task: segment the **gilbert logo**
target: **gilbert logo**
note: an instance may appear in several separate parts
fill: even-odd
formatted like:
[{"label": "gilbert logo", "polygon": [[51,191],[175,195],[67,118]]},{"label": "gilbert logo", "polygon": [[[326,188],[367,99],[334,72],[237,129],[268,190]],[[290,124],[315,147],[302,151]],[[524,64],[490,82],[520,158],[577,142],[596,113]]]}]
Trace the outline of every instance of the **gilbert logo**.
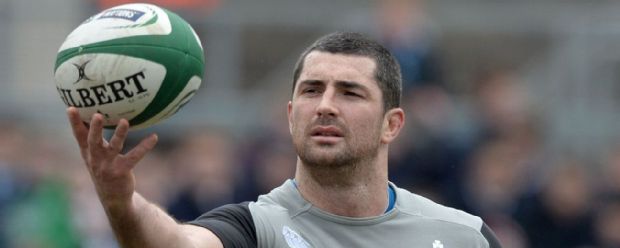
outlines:
[{"label": "gilbert logo", "polygon": [[291,229],[287,226],[283,226],[282,231],[282,233],[287,243],[290,248],[309,248],[311,247],[298,233]]},{"label": "gilbert logo", "polygon": [[[78,108],[91,107],[97,105],[103,105],[125,100],[132,102],[134,97],[143,94],[148,94],[148,90],[143,84],[144,79],[146,79],[146,75],[143,70],[121,79],[108,82],[92,86],[80,88],[73,88],[67,89],[56,87],[62,99],[67,106],[73,106]],[[89,79],[84,75],[80,75],[81,79]]]}]

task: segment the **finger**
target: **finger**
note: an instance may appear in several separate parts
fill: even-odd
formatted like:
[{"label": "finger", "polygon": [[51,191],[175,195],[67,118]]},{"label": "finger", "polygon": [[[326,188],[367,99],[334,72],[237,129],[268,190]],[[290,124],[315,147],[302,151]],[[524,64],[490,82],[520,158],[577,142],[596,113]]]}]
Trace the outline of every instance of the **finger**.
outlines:
[{"label": "finger", "polygon": [[87,138],[88,134],[88,128],[81,119],[78,112],[77,108],[73,107],[67,108],[67,113],[69,121],[70,122],[74,137],[75,137],[80,148],[84,150],[88,148]]},{"label": "finger", "polygon": [[101,114],[97,113],[96,113],[92,116],[91,120],[88,135],[87,142],[88,140],[89,150],[90,150],[92,155],[96,154],[91,152],[95,151],[99,150],[103,148],[103,118]]},{"label": "finger", "polygon": [[110,140],[109,145],[111,149],[117,152],[121,152],[123,148],[124,142],[126,138],[128,133],[129,125],[128,121],[124,119],[121,119],[117,125],[116,129],[113,136]]},{"label": "finger", "polygon": [[151,150],[154,148],[158,140],[157,134],[153,134],[145,138],[135,147],[131,150],[124,156],[126,165],[132,170],[138,162]]}]

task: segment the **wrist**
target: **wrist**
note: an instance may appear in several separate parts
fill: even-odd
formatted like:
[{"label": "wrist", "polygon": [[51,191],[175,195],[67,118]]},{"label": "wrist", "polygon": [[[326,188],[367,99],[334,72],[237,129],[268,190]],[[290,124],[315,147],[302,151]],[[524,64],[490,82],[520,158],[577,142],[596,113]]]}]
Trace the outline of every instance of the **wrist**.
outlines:
[{"label": "wrist", "polygon": [[119,215],[124,215],[132,213],[137,208],[137,204],[135,202],[133,194],[125,197],[112,197],[108,196],[108,197],[101,195],[101,202],[105,211],[111,214]]}]

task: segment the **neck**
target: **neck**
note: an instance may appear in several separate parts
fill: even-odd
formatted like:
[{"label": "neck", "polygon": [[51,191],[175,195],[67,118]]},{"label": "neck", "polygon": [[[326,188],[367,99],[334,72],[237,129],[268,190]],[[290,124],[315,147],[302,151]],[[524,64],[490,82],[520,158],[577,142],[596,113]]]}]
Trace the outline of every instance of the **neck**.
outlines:
[{"label": "neck", "polygon": [[379,154],[373,161],[365,161],[360,163],[332,168],[309,166],[298,159],[295,177],[301,195],[309,202],[320,209],[336,215],[351,217],[368,217],[380,215],[384,213],[388,205],[388,200],[387,189],[388,185],[387,170],[387,155],[380,151]]}]

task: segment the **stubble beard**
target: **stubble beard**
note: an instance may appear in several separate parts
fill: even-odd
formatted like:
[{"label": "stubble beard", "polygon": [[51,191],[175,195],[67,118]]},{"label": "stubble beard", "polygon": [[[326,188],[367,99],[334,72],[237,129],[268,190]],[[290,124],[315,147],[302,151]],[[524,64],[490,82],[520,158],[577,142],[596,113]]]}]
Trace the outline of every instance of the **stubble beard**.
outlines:
[{"label": "stubble beard", "polygon": [[[305,168],[315,180],[324,182],[322,184],[346,184],[349,179],[354,180],[362,166],[369,164],[377,158],[379,147],[379,127],[376,132],[368,135],[358,134],[352,135],[345,129],[345,137],[342,143],[336,144],[316,144],[307,136],[304,135],[308,132],[297,132],[293,140],[296,151]],[[355,139],[350,141],[349,137]]]}]

